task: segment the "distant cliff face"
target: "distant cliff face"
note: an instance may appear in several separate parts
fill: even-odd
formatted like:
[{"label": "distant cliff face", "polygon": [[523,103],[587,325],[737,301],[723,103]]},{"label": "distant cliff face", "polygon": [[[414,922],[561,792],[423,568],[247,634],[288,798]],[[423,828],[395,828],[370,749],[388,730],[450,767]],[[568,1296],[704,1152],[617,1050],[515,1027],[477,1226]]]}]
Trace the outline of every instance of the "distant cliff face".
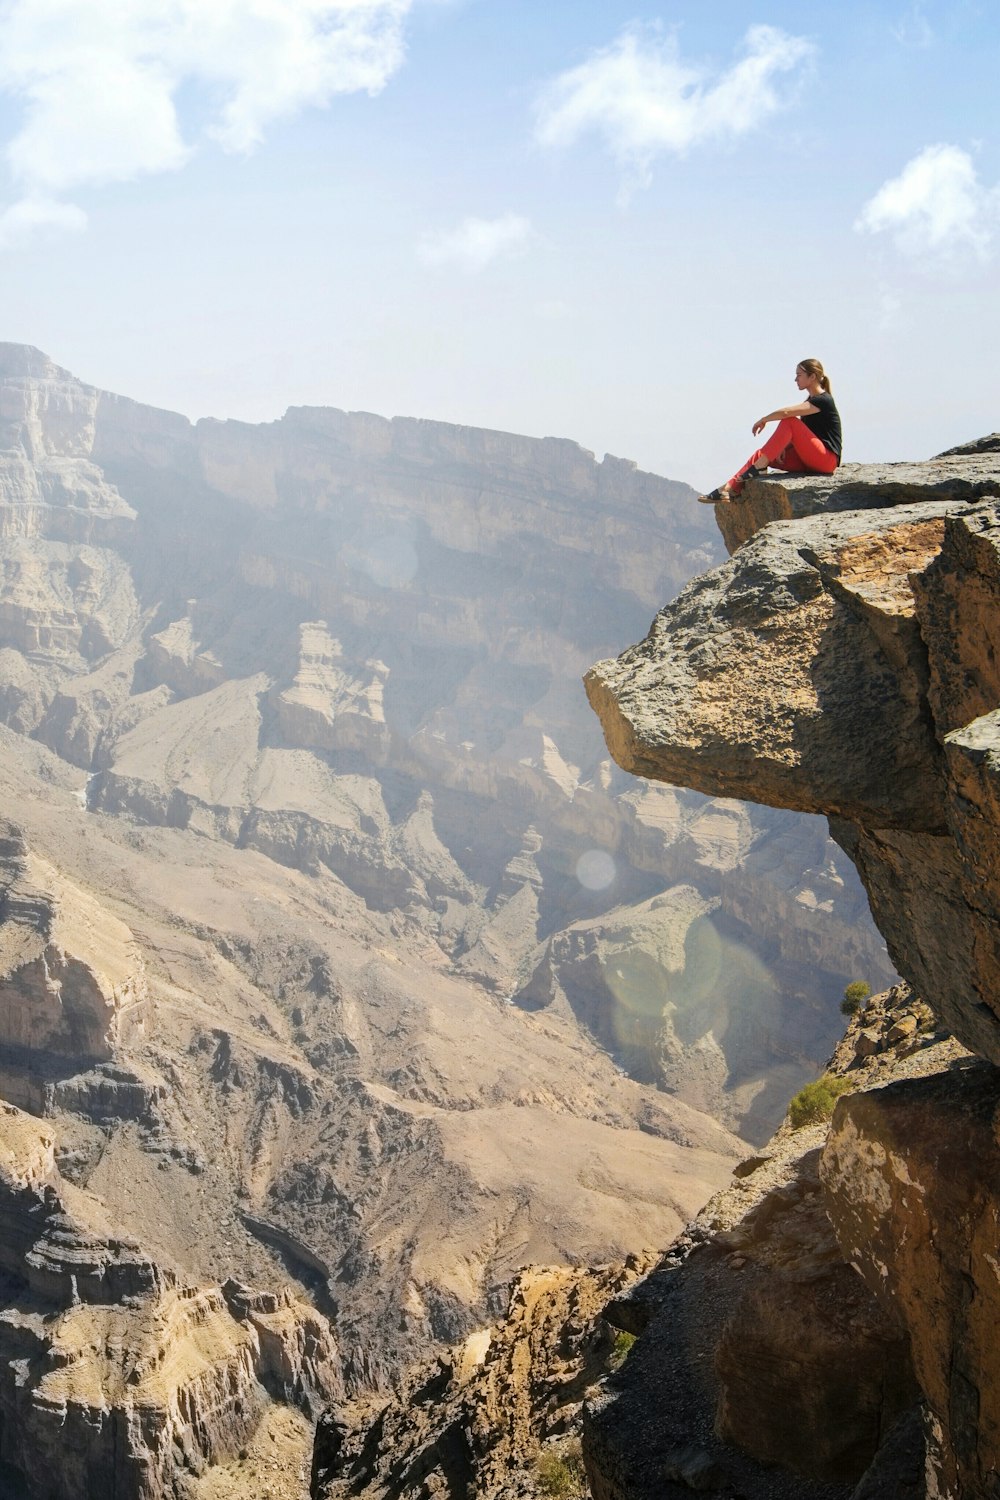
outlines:
[{"label": "distant cliff face", "polygon": [[[720,523],[734,554],[731,563],[696,580],[659,614],[645,641],[591,671],[587,687],[617,761],[625,768],[711,791],[754,796],[783,807],[828,812],[835,835],[857,864],[894,963],[941,1022],[973,1054],[1000,1064],[1000,864],[1000,461],[990,440],[922,464],[842,468],[834,478],[753,482],[744,503],[718,508]],[[1000,1198],[993,1162],[1000,1093],[996,1068],[949,1056],[926,1078],[905,1079],[841,1099],[819,1167],[822,1200],[845,1260],[858,1270],[905,1343],[922,1396],[923,1439],[917,1424],[918,1470],[927,1461],[927,1495],[957,1497],[991,1494],[1000,1458],[996,1436],[1000,1385],[994,1353],[995,1247]],[[877,1052],[878,1036],[861,1030],[858,1055]],[[857,1495],[887,1493],[873,1476]],[[792,1435],[785,1458],[796,1468]]]}]

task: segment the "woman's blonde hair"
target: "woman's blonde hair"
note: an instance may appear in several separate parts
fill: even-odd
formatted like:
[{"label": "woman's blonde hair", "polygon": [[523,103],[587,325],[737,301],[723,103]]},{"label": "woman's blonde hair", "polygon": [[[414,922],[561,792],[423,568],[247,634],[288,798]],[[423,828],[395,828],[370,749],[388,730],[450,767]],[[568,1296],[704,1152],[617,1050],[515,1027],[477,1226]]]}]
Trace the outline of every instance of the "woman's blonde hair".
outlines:
[{"label": "woman's blonde hair", "polygon": [[799,366],[807,375],[818,377],[824,391],[832,394],[830,381],[824,370],[822,362],[812,358],[799,361]]}]

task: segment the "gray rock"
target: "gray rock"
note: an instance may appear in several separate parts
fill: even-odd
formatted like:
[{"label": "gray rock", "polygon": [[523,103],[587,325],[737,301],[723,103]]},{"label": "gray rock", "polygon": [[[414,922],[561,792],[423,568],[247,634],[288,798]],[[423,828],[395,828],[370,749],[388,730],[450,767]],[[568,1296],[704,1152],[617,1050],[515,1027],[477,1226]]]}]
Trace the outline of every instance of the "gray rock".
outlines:
[{"label": "gray rock", "polygon": [[1000,433],[993,433],[980,438],[975,439],[947,450],[936,456],[938,458],[947,458],[959,456],[968,456],[989,453],[1000,452]]},{"label": "gray rock", "polygon": [[1000,495],[1000,456],[992,446],[985,449],[976,446],[970,452],[947,453],[929,461],[862,465],[845,463],[832,475],[785,475],[773,470],[766,478],[748,482],[738,502],[715,506],[717,519],[728,549],[732,553],[764,525],[776,520],[802,519],[814,515],[850,511],[882,510],[934,500],[961,500],[968,503],[982,497]]}]

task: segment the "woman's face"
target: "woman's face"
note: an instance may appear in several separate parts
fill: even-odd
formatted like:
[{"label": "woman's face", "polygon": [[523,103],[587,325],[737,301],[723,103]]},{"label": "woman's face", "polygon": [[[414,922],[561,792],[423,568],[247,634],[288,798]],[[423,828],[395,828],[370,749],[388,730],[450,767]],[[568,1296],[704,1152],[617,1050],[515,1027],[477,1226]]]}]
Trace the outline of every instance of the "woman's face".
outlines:
[{"label": "woman's face", "polygon": [[800,364],[795,369],[795,384],[799,390],[806,389],[810,381],[810,377]]}]

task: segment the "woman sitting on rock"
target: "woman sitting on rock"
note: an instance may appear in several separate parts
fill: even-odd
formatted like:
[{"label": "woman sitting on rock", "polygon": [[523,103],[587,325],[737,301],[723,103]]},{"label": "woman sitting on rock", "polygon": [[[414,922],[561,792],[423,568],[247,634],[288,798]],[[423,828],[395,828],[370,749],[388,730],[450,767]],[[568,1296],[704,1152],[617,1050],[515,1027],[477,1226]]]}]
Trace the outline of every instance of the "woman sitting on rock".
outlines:
[{"label": "woman sitting on rock", "polygon": [[738,498],[747,479],[760,477],[769,466],[786,472],[832,474],[840,464],[842,448],[841,422],[822,363],[815,359],[805,359],[796,366],[795,386],[808,397],[800,403],[777,409],[755,422],[752,429],[754,436],[760,434],[769,422],[779,423],[771,436],[726,484],[697,499],[703,503],[727,503]]}]

